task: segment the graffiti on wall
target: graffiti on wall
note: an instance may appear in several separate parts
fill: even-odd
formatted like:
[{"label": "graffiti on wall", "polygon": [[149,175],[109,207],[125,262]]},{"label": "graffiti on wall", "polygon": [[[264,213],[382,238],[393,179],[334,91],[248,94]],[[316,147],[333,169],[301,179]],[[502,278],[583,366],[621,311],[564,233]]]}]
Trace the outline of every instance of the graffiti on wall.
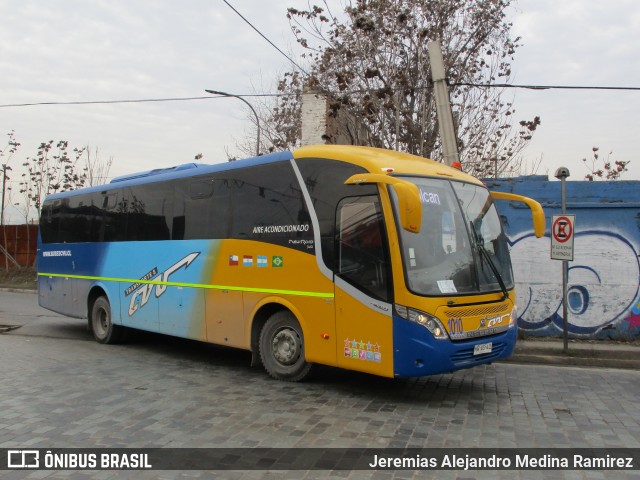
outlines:
[{"label": "graffiti on wall", "polygon": [[[640,334],[640,266],[637,246],[624,233],[594,229],[575,232],[574,261],[569,263],[567,296],[568,316],[568,329],[571,336],[577,338],[612,339],[631,339]],[[519,312],[518,326],[524,333],[537,336],[556,336],[561,334],[563,329],[562,286],[562,261],[550,260],[550,237],[536,239],[530,231],[510,240]]]}]

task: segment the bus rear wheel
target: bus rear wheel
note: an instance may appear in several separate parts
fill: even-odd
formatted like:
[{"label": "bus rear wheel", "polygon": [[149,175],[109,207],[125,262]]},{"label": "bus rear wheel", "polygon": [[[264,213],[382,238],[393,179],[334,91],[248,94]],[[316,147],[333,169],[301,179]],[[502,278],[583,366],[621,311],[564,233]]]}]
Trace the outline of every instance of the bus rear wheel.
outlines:
[{"label": "bus rear wheel", "polygon": [[260,356],[266,371],[275,379],[294,382],[302,380],[309,374],[312,364],[305,361],[304,346],[304,340],[301,328],[294,316],[289,311],[281,311],[272,315],[265,324],[260,334],[259,345]]},{"label": "bus rear wheel", "polygon": [[117,343],[121,340],[123,332],[123,327],[113,324],[110,305],[107,297],[101,296],[96,299],[93,304],[91,310],[90,325],[95,340],[100,343],[105,344],[113,344]]}]

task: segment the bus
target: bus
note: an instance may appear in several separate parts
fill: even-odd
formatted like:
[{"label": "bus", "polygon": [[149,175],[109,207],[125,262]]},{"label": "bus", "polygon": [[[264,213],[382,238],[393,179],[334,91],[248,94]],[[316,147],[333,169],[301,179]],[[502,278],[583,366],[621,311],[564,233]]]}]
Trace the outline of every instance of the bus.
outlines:
[{"label": "bus", "polygon": [[541,205],[530,198],[499,192],[489,192],[481,181],[452,167],[413,155],[369,147],[320,145],[219,164],[187,164],[114,178],[109,184],[49,195],[42,204],[38,242],[38,297],[40,306],[68,316],[86,319],[95,340],[106,345],[121,341],[127,329],[137,329],[249,350],[252,365],[262,365],[268,374],[278,380],[299,381],[306,377],[315,363],[388,377],[415,377],[451,372],[508,357],[513,352],[517,337],[515,293],[508,243],[493,199],[524,202],[530,207],[535,235],[544,235],[545,221]]}]

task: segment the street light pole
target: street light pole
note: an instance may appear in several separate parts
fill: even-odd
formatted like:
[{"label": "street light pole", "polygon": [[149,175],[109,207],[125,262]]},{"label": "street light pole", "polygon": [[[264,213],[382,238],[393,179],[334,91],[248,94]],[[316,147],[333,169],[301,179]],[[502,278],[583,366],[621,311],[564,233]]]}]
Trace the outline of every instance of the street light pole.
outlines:
[{"label": "street light pole", "polygon": [[205,92],[212,94],[219,95],[227,97],[233,97],[238,99],[242,101],[250,108],[254,115],[256,119],[257,131],[257,135],[256,156],[260,156],[260,144],[261,132],[259,118],[257,113],[253,106],[245,99],[242,97],[237,95],[215,90],[210,90],[206,89]]}]

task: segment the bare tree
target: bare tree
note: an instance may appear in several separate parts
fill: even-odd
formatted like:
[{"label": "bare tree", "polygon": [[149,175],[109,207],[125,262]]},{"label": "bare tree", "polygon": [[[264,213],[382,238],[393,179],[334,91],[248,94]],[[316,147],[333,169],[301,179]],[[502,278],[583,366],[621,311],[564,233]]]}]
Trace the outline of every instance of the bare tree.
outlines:
[{"label": "bare tree", "polygon": [[87,186],[101,185],[106,183],[110,169],[113,163],[113,157],[110,156],[107,160],[100,157],[98,147],[94,148],[93,153],[91,148],[88,144],[84,149],[84,170],[86,173],[86,182]]},{"label": "bare tree", "polygon": [[13,169],[9,166],[9,162],[15,154],[20,146],[20,144],[15,139],[15,133],[13,129],[7,134],[8,138],[7,144],[0,150],[0,158],[4,159],[0,165],[2,172],[2,189],[0,209],[0,225],[4,225],[5,217],[4,219],[6,195],[12,188],[7,184],[10,179],[8,172]]},{"label": "bare tree", "polygon": [[346,107],[362,121],[374,146],[398,149],[426,157],[442,158],[427,48],[427,41],[436,39],[441,41],[459,142],[459,148],[464,169],[480,177],[508,171],[541,122],[538,116],[530,120],[514,121],[513,100],[506,100],[502,89],[476,87],[510,80],[513,57],[521,38],[512,39],[510,33],[511,24],[506,20],[505,11],[512,0],[344,0],[340,16],[334,14],[326,0],[320,6],[312,5],[308,10],[288,9],[288,18],[297,41],[305,50],[304,56],[310,64],[308,76],[299,71],[286,72],[279,81],[278,90],[282,95],[263,122],[264,136],[274,149],[295,148],[300,142],[300,105],[303,88],[330,93],[334,100],[330,106],[330,114]]},{"label": "bare tree", "polygon": [[609,152],[605,158],[602,158],[599,153],[600,148],[594,146],[592,149],[592,156],[588,161],[586,157],[582,159],[590,173],[585,176],[585,180],[591,181],[600,180],[619,180],[623,173],[627,171],[627,166],[631,161],[610,160],[613,152]]},{"label": "bare tree", "polygon": [[20,193],[24,194],[28,217],[31,205],[39,213],[45,197],[52,193],[73,190],[85,186],[88,177],[87,166],[82,166],[81,160],[87,147],[75,148],[69,153],[69,146],[67,141],[63,140],[57,142],[51,141],[41,143],[35,157],[27,157],[23,165],[26,169],[20,182]]}]

